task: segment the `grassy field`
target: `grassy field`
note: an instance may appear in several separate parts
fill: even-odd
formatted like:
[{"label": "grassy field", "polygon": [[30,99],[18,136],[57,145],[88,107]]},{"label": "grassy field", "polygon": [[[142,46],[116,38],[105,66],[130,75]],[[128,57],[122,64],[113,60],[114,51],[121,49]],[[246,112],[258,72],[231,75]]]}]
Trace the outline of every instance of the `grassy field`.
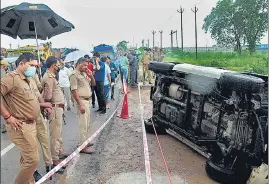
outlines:
[{"label": "grassy field", "polygon": [[186,63],[205,66],[218,67],[222,67],[231,70],[241,72],[245,71],[249,71],[261,74],[267,75],[268,73],[268,53],[256,53],[252,56],[251,57],[249,53],[242,53],[242,56],[237,53],[227,53],[221,52],[223,53],[211,52],[202,52],[198,53],[198,59],[195,58],[195,53],[178,52],[176,53],[171,53],[166,55],[165,61],[181,62]]}]

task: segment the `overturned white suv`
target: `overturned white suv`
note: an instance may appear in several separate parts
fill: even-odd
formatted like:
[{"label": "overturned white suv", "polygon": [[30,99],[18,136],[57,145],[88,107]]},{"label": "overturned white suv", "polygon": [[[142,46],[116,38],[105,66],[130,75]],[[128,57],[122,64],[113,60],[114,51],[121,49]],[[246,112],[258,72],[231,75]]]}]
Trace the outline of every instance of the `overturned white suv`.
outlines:
[{"label": "overturned white suv", "polygon": [[209,176],[215,180],[222,183],[236,184],[245,183],[249,176],[253,167],[259,166],[263,163],[268,164],[268,151],[267,147],[268,143],[268,77],[251,73],[240,73],[217,68],[199,66],[181,63],[173,63],[151,62],[148,68],[156,74],[155,84],[151,89],[151,93],[150,97],[153,102],[153,117],[149,120],[145,121],[145,125],[147,132],[154,133],[152,122],[153,121],[159,134],[163,134],[167,132],[176,137],[195,150],[208,158],[206,164],[206,171]]}]

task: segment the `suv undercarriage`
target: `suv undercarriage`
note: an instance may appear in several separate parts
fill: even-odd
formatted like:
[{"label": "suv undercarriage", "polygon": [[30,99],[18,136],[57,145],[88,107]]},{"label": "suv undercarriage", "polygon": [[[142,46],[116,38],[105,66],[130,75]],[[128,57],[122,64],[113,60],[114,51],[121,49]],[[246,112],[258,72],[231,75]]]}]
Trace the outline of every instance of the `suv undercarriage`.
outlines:
[{"label": "suv undercarriage", "polygon": [[174,136],[182,137],[183,142],[208,158],[206,165],[206,171],[209,176],[222,183],[245,183],[248,178],[253,167],[260,166],[263,162],[268,163],[267,155],[268,135],[268,95],[268,77],[249,73],[239,73],[216,68],[198,66],[187,64],[151,62],[148,68],[156,74],[155,84],[151,89],[151,93],[150,97],[153,102],[153,115],[151,119],[144,122],[147,132],[153,133],[152,120],[157,128],[158,133],[166,133],[167,129]]}]

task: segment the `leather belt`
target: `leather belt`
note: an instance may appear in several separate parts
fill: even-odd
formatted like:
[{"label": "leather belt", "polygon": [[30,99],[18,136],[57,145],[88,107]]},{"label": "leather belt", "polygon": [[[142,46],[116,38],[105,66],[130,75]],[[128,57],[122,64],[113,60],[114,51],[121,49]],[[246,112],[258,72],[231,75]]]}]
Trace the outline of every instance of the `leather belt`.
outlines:
[{"label": "leather belt", "polygon": [[32,124],[36,122],[32,120],[24,120],[26,121],[22,121],[22,122],[28,124]]},{"label": "leather belt", "polygon": [[25,123],[26,124],[32,124],[36,122],[33,120],[24,120],[21,118],[19,118],[15,116],[12,116],[21,122]]},{"label": "leather belt", "polygon": [[52,107],[59,107],[63,109],[64,109],[64,104],[52,104]]},{"label": "leather belt", "polygon": [[84,100],[89,101],[92,99],[89,97],[80,97]]}]

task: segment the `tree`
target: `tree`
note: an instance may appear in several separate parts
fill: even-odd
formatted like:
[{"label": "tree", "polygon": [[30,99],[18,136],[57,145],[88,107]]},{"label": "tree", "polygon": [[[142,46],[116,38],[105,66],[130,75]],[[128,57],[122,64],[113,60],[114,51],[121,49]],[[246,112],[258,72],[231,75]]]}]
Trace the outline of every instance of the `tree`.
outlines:
[{"label": "tree", "polygon": [[241,18],[241,22],[243,29],[244,35],[246,39],[250,53],[251,54],[253,54],[256,50],[256,45],[261,39],[264,35],[265,33],[268,29],[268,12],[267,14],[268,8],[268,1],[266,0],[238,0],[235,2],[235,6],[236,6]]},{"label": "tree", "polygon": [[120,42],[119,42],[116,47],[117,47],[117,50],[120,51],[127,52],[128,50],[127,44],[130,43],[124,40]]},{"label": "tree", "polygon": [[216,40],[218,45],[226,47],[235,47],[238,52],[241,53],[241,46],[243,38],[243,32],[241,28],[240,20],[239,15],[236,11],[233,0],[219,0],[215,8],[212,8],[211,13],[204,19],[204,23],[203,28],[207,34],[208,30],[211,34],[211,37],[215,40]]},{"label": "tree", "polygon": [[268,28],[267,20],[268,20],[267,14],[267,10],[268,4],[266,0],[219,0],[215,8],[213,8],[210,14],[204,19],[204,23],[203,28],[206,32],[210,32],[213,39],[217,41],[218,45],[225,46],[235,46],[236,50],[241,54],[241,45],[247,42],[249,46],[249,50],[251,54],[255,51],[256,44],[262,37]]}]

